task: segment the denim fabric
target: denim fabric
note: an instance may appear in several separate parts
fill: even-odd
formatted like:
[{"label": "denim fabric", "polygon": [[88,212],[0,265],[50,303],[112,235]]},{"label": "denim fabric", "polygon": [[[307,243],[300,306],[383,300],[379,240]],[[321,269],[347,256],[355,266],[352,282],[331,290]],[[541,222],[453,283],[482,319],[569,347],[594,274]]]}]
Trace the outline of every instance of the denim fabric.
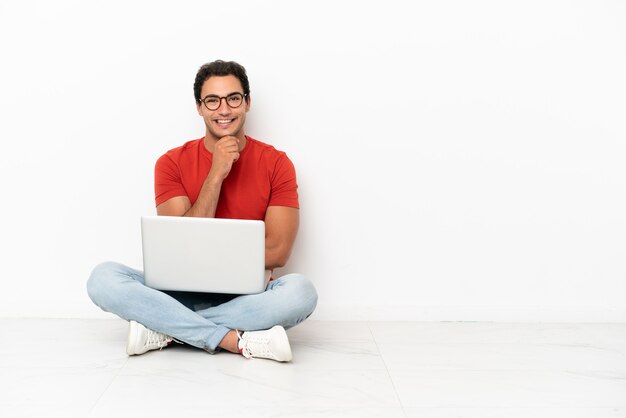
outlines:
[{"label": "denim fabric", "polygon": [[268,329],[275,325],[281,325],[287,329],[303,321],[311,315],[317,305],[317,293],[311,282],[300,274],[290,274],[271,281],[263,293],[250,295],[233,295],[186,292],[169,292],[156,290],[146,286],[143,273],[118,263],[106,262],[95,267],[87,283],[87,290],[90,298],[98,306],[105,311],[113,313],[124,319],[139,322],[148,328],[165,334],[185,343],[213,352],[227,333],[233,329],[247,331]]}]

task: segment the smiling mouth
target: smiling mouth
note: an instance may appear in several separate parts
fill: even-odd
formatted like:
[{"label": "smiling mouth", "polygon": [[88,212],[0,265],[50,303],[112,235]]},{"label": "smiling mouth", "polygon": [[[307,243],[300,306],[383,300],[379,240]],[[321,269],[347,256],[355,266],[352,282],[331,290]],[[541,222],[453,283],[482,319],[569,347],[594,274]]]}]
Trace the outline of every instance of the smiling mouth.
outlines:
[{"label": "smiling mouth", "polygon": [[232,123],[235,119],[236,118],[233,118],[229,119],[216,119],[215,122],[219,125],[226,125]]}]

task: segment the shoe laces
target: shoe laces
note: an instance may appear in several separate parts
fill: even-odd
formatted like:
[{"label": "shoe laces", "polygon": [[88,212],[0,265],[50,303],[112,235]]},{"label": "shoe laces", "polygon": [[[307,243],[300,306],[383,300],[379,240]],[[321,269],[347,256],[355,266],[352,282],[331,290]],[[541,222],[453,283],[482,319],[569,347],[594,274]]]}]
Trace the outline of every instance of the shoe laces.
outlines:
[{"label": "shoe laces", "polygon": [[249,359],[255,356],[271,356],[271,353],[269,349],[269,342],[270,338],[268,336],[264,336],[252,334],[248,334],[245,338],[242,337],[239,331],[237,331],[238,338],[241,343],[240,350],[241,353],[244,357]]},{"label": "shoe laces", "polygon": [[150,329],[147,329],[148,332],[146,340],[146,346],[151,347],[157,347],[161,349],[169,344],[173,339],[169,337],[164,334],[154,331]]}]

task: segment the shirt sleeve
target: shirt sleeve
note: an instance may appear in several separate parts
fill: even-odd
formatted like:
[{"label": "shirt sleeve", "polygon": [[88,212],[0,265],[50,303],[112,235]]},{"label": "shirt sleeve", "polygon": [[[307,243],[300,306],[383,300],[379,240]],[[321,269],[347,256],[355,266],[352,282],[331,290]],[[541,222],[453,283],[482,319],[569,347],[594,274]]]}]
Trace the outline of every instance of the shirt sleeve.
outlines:
[{"label": "shirt sleeve", "polygon": [[187,193],[182,183],[180,171],[177,165],[168,154],[164,154],[157,161],[155,165],[155,204],[157,206],[174,197],[181,196],[187,196]]},{"label": "shirt sleeve", "polygon": [[298,188],[296,177],[295,167],[285,153],[281,153],[277,160],[271,180],[271,193],[268,206],[283,206],[295,208],[299,208],[299,204],[297,188]]}]

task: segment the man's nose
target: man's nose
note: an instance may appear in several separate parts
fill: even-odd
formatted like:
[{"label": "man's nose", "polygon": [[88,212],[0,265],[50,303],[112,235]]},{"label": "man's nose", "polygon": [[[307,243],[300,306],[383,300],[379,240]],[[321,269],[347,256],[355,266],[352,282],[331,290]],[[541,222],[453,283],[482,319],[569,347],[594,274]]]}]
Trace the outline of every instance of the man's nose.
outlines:
[{"label": "man's nose", "polygon": [[226,114],[230,113],[231,108],[228,106],[227,102],[227,98],[220,98],[220,104],[217,110],[220,114],[224,113]]}]

